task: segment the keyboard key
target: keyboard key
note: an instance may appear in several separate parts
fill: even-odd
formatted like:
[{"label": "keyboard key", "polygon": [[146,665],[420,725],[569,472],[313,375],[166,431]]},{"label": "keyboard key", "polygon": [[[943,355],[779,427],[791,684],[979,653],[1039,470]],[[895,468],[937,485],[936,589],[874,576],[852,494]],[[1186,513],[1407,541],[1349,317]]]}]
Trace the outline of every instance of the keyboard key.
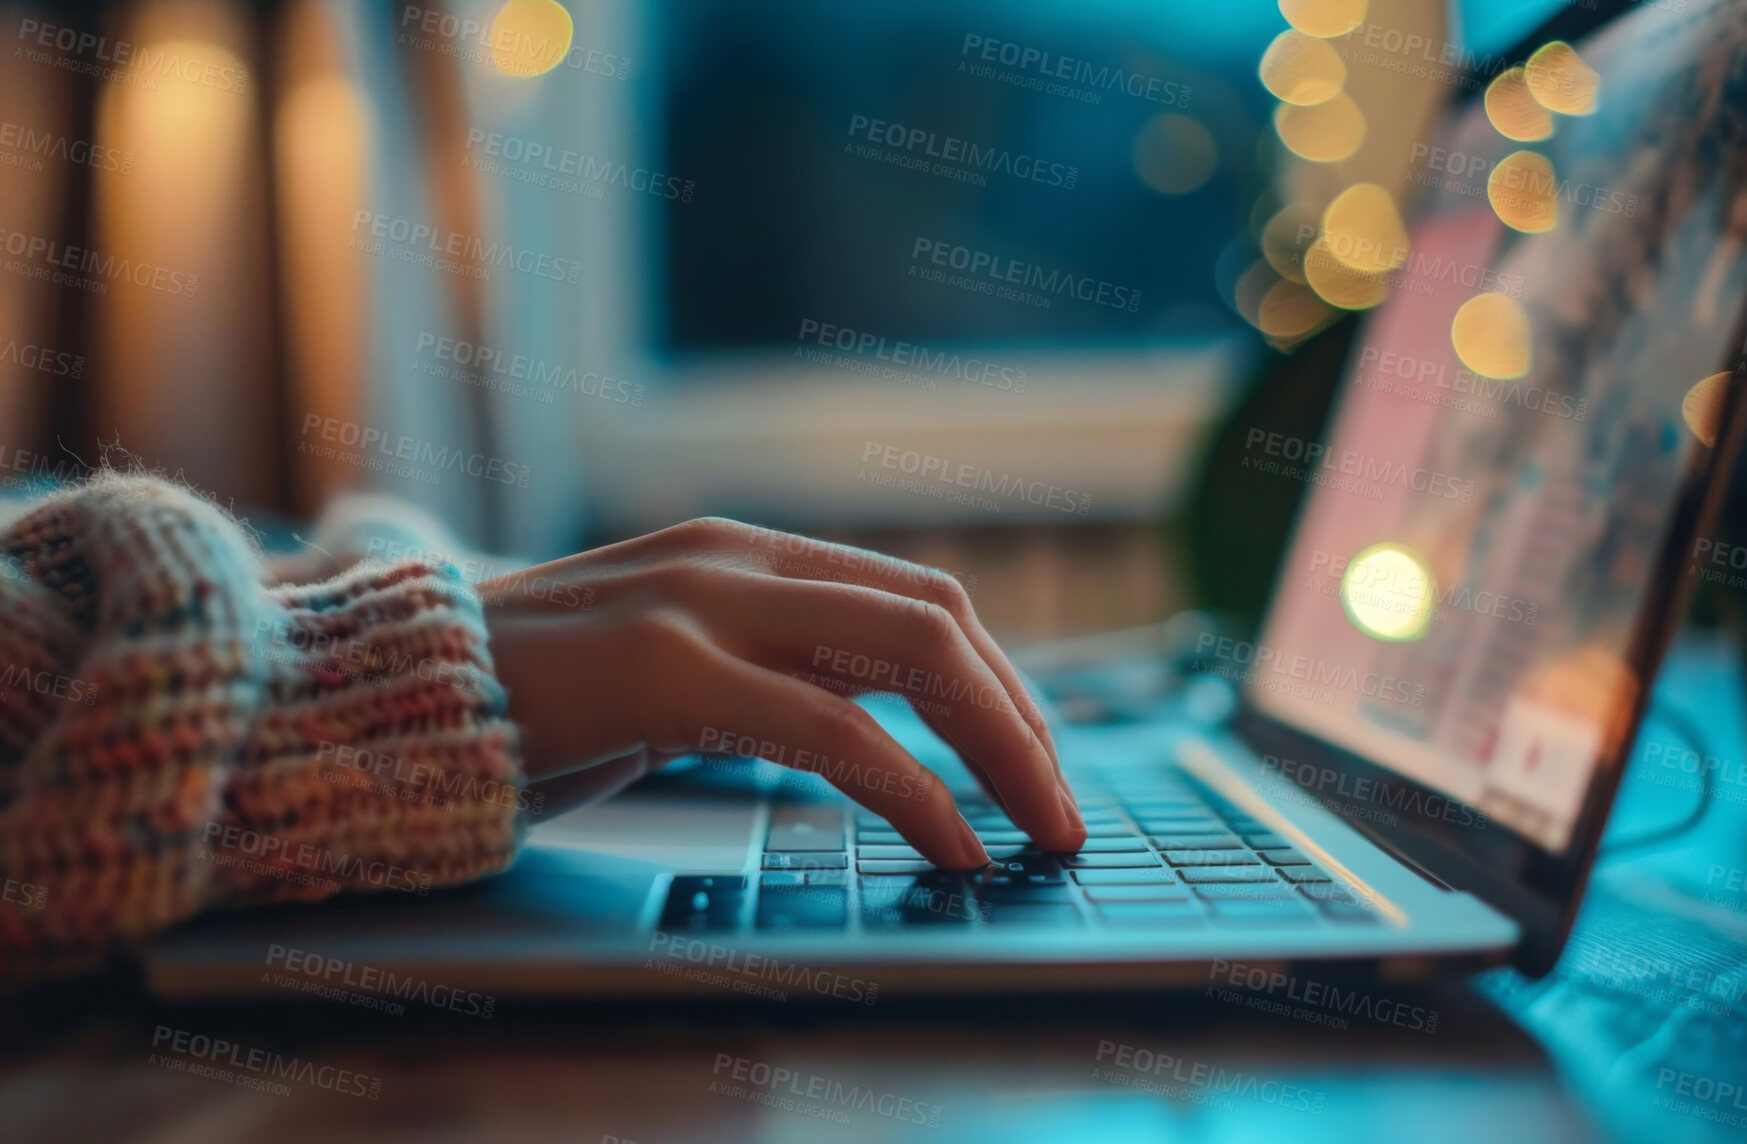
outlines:
[{"label": "keyboard key", "polygon": [[1331,878],[1321,870],[1309,865],[1299,866],[1279,866],[1279,872],[1290,881],[1296,883],[1331,883]]},{"label": "keyboard key", "polygon": [[779,803],[772,808],[770,831],[765,847],[766,852],[824,851],[830,852],[843,851],[846,842],[842,807],[835,804],[795,803]]},{"label": "keyboard key", "polygon": [[1271,883],[1275,881],[1273,869],[1259,865],[1249,866],[1227,865],[1223,866],[1191,866],[1177,869],[1176,873],[1183,881],[1195,884],[1220,883]]},{"label": "keyboard key", "polygon": [[1149,852],[1120,852],[1116,853],[1088,853],[1064,857],[1061,861],[1063,866],[1070,869],[1122,868],[1124,867],[1156,867],[1160,865],[1159,857]]},{"label": "keyboard key", "polygon": [[674,878],[668,892],[659,926],[664,931],[707,930],[730,930],[738,928],[742,908],[745,902],[748,882],[744,876],[679,876]]},{"label": "keyboard key", "polygon": [[1352,893],[1325,880],[1321,883],[1305,883],[1297,886],[1298,891],[1314,901],[1350,905],[1356,904],[1357,900]]},{"label": "keyboard key", "polygon": [[862,829],[857,831],[857,845],[906,845],[904,838],[896,831],[888,829]]},{"label": "keyboard key", "polygon": [[1050,883],[1039,883],[1015,881],[991,881],[975,887],[974,894],[978,900],[986,903],[1009,902],[1025,903],[1032,902],[1072,902],[1074,898],[1071,887],[1064,882]]},{"label": "keyboard key", "polygon": [[921,874],[933,871],[936,867],[924,860],[858,860],[856,870],[862,874]]},{"label": "keyboard key", "polygon": [[898,859],[914,861],[923,861],[922,855],[912,847],[905,845],[859,845],[856,854],[858,861],[863,860]]},{"label": "keyboard key", "polygon": [[1224,823],[1212,817],[1180,818],[1147,817],[1138,817],[1138,822],[1143,831],[1149,834],[1223,833],[1227,830]]},{"label": "keyboard key", "polygon": [[1177,882],[1166,869],[1159,867],[1146,868],[1078,869],[1071,871],[1073,880],[1084,886],[1102,885],[1115,886],[1132,885],[1173,884]]},{"label": "keyboard key", "polygon": [[840,853],[795,852],[789,853],[767,853],[763,855],[762,867],[767,870],[782,869],[811,870],[847,869],[847,855]]},{"label": "keyboard key", "polygon": [[1111,903],[1097,906],[1098,919],[1108,924],[1126,926],[1155,926],[1184,929],[1205,927],[1207,923],[1201,912],[1188,903],[1149,902],[1145,903]]},{"label": "keyboard key", "polygon": [[1257,853],[1266,863],[1276,866],[1292,866],[1309,865],[1310,860],[1298,850],[1289,848],[1272,848],[1264,849],[1258,848]]},{"label": "keyboard key", "polygon": [[1151,886],[1096,886],[1087,888],[1085,892],[1088,899],[1096,903],[1155,901],[1168,902],[1188,902],[1189,895],[1185,886],[1158,884]]},{"label": "keyboard key", "polygon": [[1296,901],[1291,887],[1275,882],[1263,883],[1224,882],[1198,885],[1194,887],[1197,896],[1204,900],[1291,901]]},{"label": "keyboard key", "polygon": [[1061,926],[1077,926],[1082,921],[1074,904],[1049,902],[1037,903],[1022,903],[1011,901],[990,902],[986,919],[989,924],[1013,924]]},{"label": "keyboard key", "polygon": [[766,872],[761,876],[760,883],[761,888],[768,888],[782,886],[805,886],[807,882],[807,876],[805,872],[791,871]]},{"label": "keyboard key", "polygon": [[981,830],[977,831],[979,839],[986,847],[992,845],[1026,845],[1030,843],[1030,837],[1021,831],[1008,829],[998,829],[996,830]]},{"label": "keyboard key", "polygon": [[1291,844],[1290,840],[1272,831],[1239,831],[1246,844],[1257,850],[1289,848]]},{"label": "keyboard key", "polygon": [[757,925],[759,929],[822,928],[841,927],[847,924],[847,890],[843,888],[818,888],[808,887],[773,887],[760,893],[757,909]]},{"label": "keyboard key", "polygon": [[1144,852],[1149,848],[1144,837],[1137,835],[1129,835],[1125,837],[1097,838],[1089,837],[1079,850],[1080,853],[1114,852],[1135,851]]},{"label": "keyboard key", "polygon": [[985,909],[962,888],[950,889],[919,884],[905,879],[878,879],[905,883],[894,887],[876,887],[870,891],[867,883],[876,879],[863,879],[862,916],[865,925],[887,926],[894,925],[962,924],[983,915]]},{"label": "keyboard key", "polygon": [[1241,850],[1245,848],[1237,835],[1226,833],[1173,833],[1167,834],[1153,833],[1152,842],[1161,849],[1200,850],[1220,849],[1233,850]]},{"label": "keyboard key", "polygon": [[1233,866],[1260,865],[1258,860],[1241,851],[1219,850],[1185,850],[1170,849],[1162,851],[1166,861],[1173,867],[1198,866]]},{"label": "keyboard key", "polygon": [[1088,838],[1122,837],[1131,836],[1138,837],[1138,832],[1124,821],[1115,821],[1106,823],[1086,823]]}]

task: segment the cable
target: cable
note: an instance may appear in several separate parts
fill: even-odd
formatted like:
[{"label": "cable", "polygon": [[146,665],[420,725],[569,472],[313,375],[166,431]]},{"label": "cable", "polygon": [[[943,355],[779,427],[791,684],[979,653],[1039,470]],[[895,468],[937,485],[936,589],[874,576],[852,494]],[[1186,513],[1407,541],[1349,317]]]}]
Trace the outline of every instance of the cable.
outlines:
[{"label": "cable", "polygon": [[1683,742],[1700,757],[1701,785],[1698,802],[1683,820],[1669,827],[1652,830],[1619,840],[1598,850],[1596,857],[1598,862],[1615,856],[1676,838],[1696,828],[1706,815],[1713,800],[1714,780],[1710,768],[1703,766],[1702,761],[1706,756],[1703,733],[1689,716],[1675,708],[1657,705],[1653,699],[1648,716],[1651,720],[1659,718],[1679,735]]}]

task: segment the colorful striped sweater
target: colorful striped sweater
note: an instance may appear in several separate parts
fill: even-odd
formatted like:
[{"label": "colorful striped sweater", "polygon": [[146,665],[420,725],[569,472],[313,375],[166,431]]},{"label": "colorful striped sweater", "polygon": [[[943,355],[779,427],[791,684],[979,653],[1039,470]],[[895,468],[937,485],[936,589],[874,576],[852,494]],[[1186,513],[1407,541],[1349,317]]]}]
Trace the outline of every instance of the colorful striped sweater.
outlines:
[{"label": "colorful striped sweater", "polygon": [[[494,677],[480,602],[451,563],[361,563],[323,583],[275,584],[257,547],[224,512],[172,485],[151,478],[105,475],[39,502],[0,531],[0,979],[88,966],[169,925],[212,908],[288,900],[311,901],[342,891],[412,891],[473,879],[508,865],[517,847],[521,771],[503,690]],[[444,551],[441,539],[417,543],[416,551]]]}]

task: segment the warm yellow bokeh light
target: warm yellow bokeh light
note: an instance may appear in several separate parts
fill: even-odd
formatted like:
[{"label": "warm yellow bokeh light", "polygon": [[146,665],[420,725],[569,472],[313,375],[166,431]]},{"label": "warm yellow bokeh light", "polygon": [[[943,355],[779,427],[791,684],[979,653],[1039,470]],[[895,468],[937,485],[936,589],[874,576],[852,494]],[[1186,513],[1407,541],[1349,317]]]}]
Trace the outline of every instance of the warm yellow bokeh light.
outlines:
[{"label": "warm yellow bokeh light", "polygon": [[1558,223],[1557,177],[1552,164],[1544,155],[1522,149],[1510,155],[1495,167],[1488,180],[1488,198],[1496,214],[1506,225],[1524,233],[1542,233],[1553,229]]},{"label": "warm yellow bokeh light", "polygon": [[1341,309],[1362,310],[1374,307],[1386,298],[1389,287],[1384,275],[1380,273],[1367,274],[1354,270],[1333,256],[1325,241],[1319,241],[1304,255],[1303,268],[1307,284],[1326,302]]},{"label": "warm yellow bokeh light", "polygon": [[1341,579],[1340,593],[1343,610],[1357,629],[1370,637],[1387,642],[1411,641],[1424,636],[1436,612],[1439,591],[1424,560],[1408,547],[1391,541],[1368,547],[1352,559]]},{"label": "warm yellow bokeh light", "polygon": [[1333,316],[1332,311],[1307,287],[1293,282],[1281,281],[1274,284],[1262,298],[1258,311],[1258,328],[1271,337],[1288,340],[1299,339],[1321,326]]},{"label": "warm yellow bokeh light", "polygon": [[1276,130],[1285,146],[1297,156],[1314,162],[1334,162],[1351,156],[1363,143],[1367,128],[1365,117],[1356,103],[1342,91],[1326,102],[1307,107],[1283,103],[1275,109],[1274,120]]},{"label": "warm yellow bokeh light", "polygon": [[555,0],[508,0],[494,17],[490,31],[490,43],[494,65],[503,74],[521,77],[537,76],[548,72],[564,60],[570,49],[574,32],[573,21],[567,10]]},{"label": "warm yellow bokeh light", "polygon": [[1238,279],[1234,287],[1234,306],[1242,317],[1254,327],[1260,328],[1260,309],[1262,300],[1270,289],[1281,280],[1265,260],[1256,260]]},{"label": "warm yellow bokeh light", "polygon": [[1554,133],[1553,118],[1529,90],[1524,67],[1518,66],[1501,73],[1488,87],[1484,99],[1484,106],[1489,119],[1496,130],[1508,139],[1521,142],[1546,140]]},{"label": "warm yellow bokeh light", "polygon": [[1293,203],[1276,213],[1263,228],[1259,241],[1264,257],[1281,277],[1296,283],[1305,283],[1304,257],[1320,233],[1318,212],[1308,203]]},{"label": "warm yellow bokeh light", "polygon": [[1218,147],[1212,135],[1204,125],[1190,116],[1174,113],[1162,113],[1152,117],[1136,136],[1132,151],[1132,163],[1136,176],[1149,188],[1159,193],[1173,195],[1188,194],[1202,187],[1217,170],[1219,159]]},{"label": "warm yellow bokeh light", "polygon": [[1329,38],[1347,35],[1363,23],[1367,12],[1367,0],[1279,0],[1279,7],[1282,14],[1295,29],[1312,37]]},{"label": "warm yellow bokeh light", "polygon": [[1591,114],[1596,108],[1600,76],[1584,62],[1572,46],[1562,41],[1552,41],[1536,51],[1525,66],[1527,86],[1533,97],[1546,109],[1565,115],[1580,116]]},{"label": "warm yellow bokeh light", "polygon": [[1458,310],[1452,322],[1452,344],[1459,358],[1470,371],[1489,378],[1505,380],[1520,378],[1530,371],[1532,360],[1530,322],[1522,306],[1509,296],[1498,293],[1483,293],[1471,299]]},{"label": "warm yellow bokeh light", "polygon": [[1369,274],[1383,273],[1401,266],[1408,256],[1408,234],[1392,196],[1382,187],[1373,183],[1358,183],[1344,190],[1328,207],[1323,218],[1323,239],[1333,256],[1353,270]]},{"label": "warm yellow bokeh light", "polygon": [[1260,68],[1260,77],[1267,90],[1285,103],[1307,106],[1325,102],[1341,92],[1346,78],[1345,64],[1334,48],[1324,41],[1295,30],[1287,30],[1276,37],[1264,54]]},{"label": "warm yellow bokeh light", "polygon": [[1713,447],[1720,432],[1728,389],[1734,375],[1728,371],[1709,376],[1694,385],[1684,398],[1682,408],[1683,418],[1696,437],[1707,447]]}]

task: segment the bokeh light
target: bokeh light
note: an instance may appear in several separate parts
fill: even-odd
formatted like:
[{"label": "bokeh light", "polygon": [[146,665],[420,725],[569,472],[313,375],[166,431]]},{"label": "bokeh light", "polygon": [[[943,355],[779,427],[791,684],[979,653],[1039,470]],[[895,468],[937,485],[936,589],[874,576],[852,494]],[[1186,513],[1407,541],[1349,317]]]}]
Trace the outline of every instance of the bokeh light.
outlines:
[{"label": "bokeh light", "polygon": [[1488,198],[1496,214],[1506,225],[1524,233],[1543,233],[1554,228],[1558,221],[1557,176],[1550,160],[1536,152],[1521,150],[1509,155],[1494,168],[1488,180]]},{"label": "bokeh light", "polygon": [[1353,270],[1369,274],[1383,273],[1401,266],[1408,256],[1408,234],[1392,196],[1382,187],[1373,183],[1359,183],[1347,188],[1331,202],[1323,217],[1323,241],[1335,258]]},{"label": "bokeh light", "polygon": [[1501,73],[1487,88],[1484,99],[1485,110],[1494,128],[1509,140],[1521,142],[1546,140],[1554,133],[1554,125],[1551,115],[1529,90],[1525,68],[1518,66]]},{"label": "bokeh light", "polygon": [[1326,241],[1320,240],[1304,255],[1303,268],[1307,284],[1328,304],[1347,310],[1365,310],[1380,304],[1387,296],[1389,287],[1384,274],[1359,272],[1336,258],[1329,249]]},{"label": "bokeh light", "polygon": [[1282,14],[1295,29],[1307,35],[1320,38],[1345,36],[1363,23],[1367,12],[1367,0],[1279,0],[1279,8]]},{"label": "bokeh light", "polygon": [[1536,50],[1525,66],[1527,86],[1534,98],[1548,110],[1569,116],[1583,116],[1596,110],[1600,76],[1585,63],[1571,45],[1562,41],[1553,41]]},{"label": "bokeh light", "polygon": [[555,0],[507,0],[494,17],[490,31],[490,43],[494,66],[503,74],[520,77],[534,77],[548,72],[564,60],[570,49],[574,32],[573,21],[567,10]]},{"label": "bokeh light", "polygon": [[1171,195],[1188,194],[1202,187],[1217,170],[1219,159],[1218,147],[1212,135],[1204,125],[1192,117],[1176,113],[1162,113],[1152,117],[1140,130],[1133,145],[1132,162],[1136,176],[1149,188],[1159,193]]},{"label": "bokeh light", "polygon": [[1702,379],[1685,396],[1682,406],[1683,417],[1690,430],[1707,447],[1714,447],[1720,431],[1729,384],[1734,375],[1729,372],[1721,372]]},{"label": "bokeh light", "polygon": [[1532,363],[1530,322],[1521,305],[1509,296],[1498,293],[1483,293],[1471,299],[1458,310],[1452,322],[1452,343],[1459,358],[1470,371],[1489,378],[1505,380],[1520,378],[1528,373]]},{"label": "bokeh light", "polygon": [[1327,322],[1334,315],[1329,307],[1304,285],[1288,281],[1278,281],[1266,292],[1259,305],[1257,327],[1270,337],[1289,341],[1300,339]]},{"label": "bokeh light", "polygon": [[1284,145],[1297,156],[1314,162],[1333,162],[1347,158],[1357,151],[1365,138],[1367,126],[1363,113],[1350,96],[1343,92],[1324,102],[1310,106],[1283,104],[1275,108],[1274,121],[1276,129]]},{"label": "bokeh light", "polygon": [[1409,547],[1391,541],[1370,546],[1351,559],[1341,579],[1340,594],[1343,610],[1356,628],[1372,638],[1388,642],[1402,642],[1420,639],[1427,631],[1436,611],[1439,590],[1424,560]]},{"label": "bokeh light", "polygon": [[1269,92],[1285,103],[1306,106],[1325,102],[1341,92],[1346,78],[1346,68],[1339,54],[1326,42],[1295,30],[1283,31],[1270,45],[1261,60],[1260,79]]},{"label": "bokeh light", "polygon": [[1259,240],[1264,258],[1282,278],[1299,283],[1306,281],[1303,265],[1306,253],[1315,242],[1320,232],[1319,212],[1308,203],[1299,202],[1287,205],[1273,216],[1263,228]]}]

